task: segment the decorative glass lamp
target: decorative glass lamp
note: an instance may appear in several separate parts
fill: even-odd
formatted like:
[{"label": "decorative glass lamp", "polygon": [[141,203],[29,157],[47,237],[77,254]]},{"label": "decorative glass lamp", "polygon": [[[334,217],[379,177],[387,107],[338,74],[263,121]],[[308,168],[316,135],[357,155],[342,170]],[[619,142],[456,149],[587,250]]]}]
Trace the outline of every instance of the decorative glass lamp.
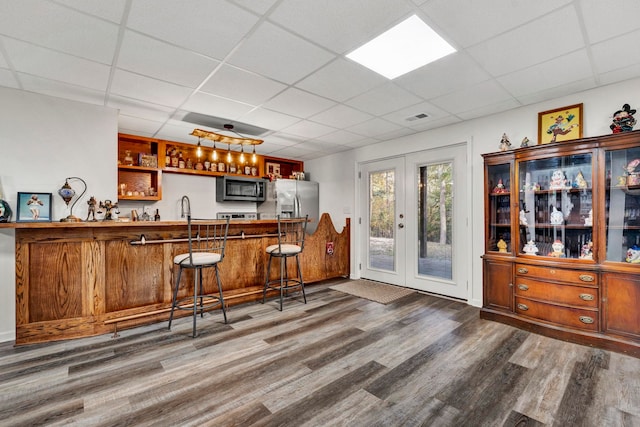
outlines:
[{"label": "decorative glass lamp", "polygon": [[77,194],[75,190],[70,186],[69,181],[73,179],[81,181],[84,186],[84,188],[79,197],[78,196],[72,204],[71,203],[70,214],[66,217],[61,219],[61,222],[81,222],[81,219],[73,215],[73,209],[78,200],[83,196],[87,189],[87,185],[85,181],[78,177],[69,177],[65,179],[65,184],[57,191],[68,207],[71,201]]}]

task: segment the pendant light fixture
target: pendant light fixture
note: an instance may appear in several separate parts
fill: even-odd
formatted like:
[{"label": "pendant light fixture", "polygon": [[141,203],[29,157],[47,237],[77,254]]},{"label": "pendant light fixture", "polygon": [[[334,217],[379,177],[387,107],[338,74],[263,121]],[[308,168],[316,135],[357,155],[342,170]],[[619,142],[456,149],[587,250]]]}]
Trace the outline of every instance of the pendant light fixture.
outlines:
[{"label": "pendant light fixture", "polygon": [[212,160],[215,161],[217,161],[218,160],[218,156],[216,148],[216,144],[214,140],[214,142],[212,156]]},{"label": "pendant light fixture", "polygon": [[252,162],[252,164],[256,164],[257,160],[257,158],[255,149],[255,145],[253,145]]},{"label": "pendant light fixture", "polygon": [[198,159],[200,159],[202,155],[201,140],[199,136],[198,139],[196,154]]},{"label": "pendant light fixture", "polygon": [[244,144],[241,144],[241,151],[239,159],[241,165],[245,163],[244,150]]},{"label": "pendant light fixture", "polygon": [[230,144],[228,144],[227,161],[229,163],[230,163],[232,159],[230,149]]}]

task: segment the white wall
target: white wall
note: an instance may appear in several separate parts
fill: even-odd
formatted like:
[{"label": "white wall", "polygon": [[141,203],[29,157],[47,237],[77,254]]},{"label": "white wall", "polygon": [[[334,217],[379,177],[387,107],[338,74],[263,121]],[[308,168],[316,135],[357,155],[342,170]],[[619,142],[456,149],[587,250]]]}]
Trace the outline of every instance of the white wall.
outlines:
[{"label": "white wall", "polygon": [[[0,148],[2,163],[0,170],[0,180],[3,196],[10,204],[15,219],[17,192],[38,192],[53,193],[52,214],[55,222],[70,213],[57,192],[64,183],[66,177],[78,176],[84,179],[89,187],[86,195],[77,203],[73,213],[78,216],[87,215],[86,202],[91,194],[102,200],[109,198],[115,200],[117,184],[117,171],[112,160],[117,158],[117,110],[91,105],[0,87]],[[15,340],[15,251],[14,230],[0,228],[0,341]],[[71,180],[70,185],[78,191],[82,189],[81,182]]]},{"label": "white wall", "polygon": [[484,213],[483,160],[480,154],[497,151],[502,133],[508,134],[513,148],[519,147],[521,141],[526,135],[534,144],[537,140],[537,124],[538,112],[579,103],[584,103],[583,137],[610,134],[611,115],[626,102],[636,109],[640,104],[640,96],[633,98],[630,94],[640,94],[640,78],[618,84],[574,94],[546,102],[515,109],[508,112],[463,122],[405,137],[360,148],[348,153],[341,153],[305,162],[305,168],[320,184],[320,210],[330,214],[338,231],[344,225],[345,217],[350,217],[352,226],[351,263],[351,277],[358,277],[360,273],[354,270],[360,260],[359,246],[354,240],[358,208],[356,203],[357,185],[355,180],[358,163],[464,142],[470,143],[469,171],[472,175],[472,205],[470,223],[472,268],[470,292],[468,298],[470,304],[480,306],[482,302],[482,266],[480,257],[484,252]]}]

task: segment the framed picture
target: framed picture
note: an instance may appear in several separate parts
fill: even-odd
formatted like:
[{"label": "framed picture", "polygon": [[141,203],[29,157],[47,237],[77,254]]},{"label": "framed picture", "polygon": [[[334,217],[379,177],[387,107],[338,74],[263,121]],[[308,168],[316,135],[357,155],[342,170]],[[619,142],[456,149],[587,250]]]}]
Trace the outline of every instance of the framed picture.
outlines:
[{"label": "framed picture", "polygon": [[273,175],[277,177],[280,177],[280,164],[267,162],[266,165],[266,173],[269,175]]},{"label": "framed picture", "polygon": [[17,211],[16,222],[51,222],[52,210],[52,193],[22,192],[18,192],[17,203]]},{"label": "framed picture", "polygon": [[582,138],[583,104],[582,103],[546,111],[538,113],[538,144],[545,144],[572,140]]}]

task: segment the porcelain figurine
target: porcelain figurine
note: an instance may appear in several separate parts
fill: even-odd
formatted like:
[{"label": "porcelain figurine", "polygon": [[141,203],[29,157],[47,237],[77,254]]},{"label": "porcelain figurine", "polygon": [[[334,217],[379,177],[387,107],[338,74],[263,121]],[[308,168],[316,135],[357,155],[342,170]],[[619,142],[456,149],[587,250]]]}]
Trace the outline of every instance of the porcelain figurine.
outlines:
[{"label": "porcelain figurine", "polygon": [[632,131],[633,127],[636,123],[636,119],[632,116],[636,113],[636,109],[631,109],[629,104],[624,104],[621,110],[617,110],[613,115],[613,119],[610,128],[614,134],[617,133]]},{"label": "porcelain figurine", "polygon": [[500,239],[497,244],[497,246],[499,250],[499,252],[504,253],[508,252],[507,251],[507,243],[502,239]]},{"label": "porcelain figurine", "polygon": [[588,188],[588,184],[581,171],[579,171],[574,181],[574,186],[575,188],[584,189]]},{"label": "porcelain figurine", "polygon": [[528,225],[528,221],[526,217],[526,214],[525,210],[520,210],[519,217],[519,221],[520,225]]},{"label": "porcelain figurine", "polygon": [[552,211],[550,215],[550,223],[553,225],[562,225],[564,222],[564,217],[562,212],[557,210],[555,206],[552,206]]},{"label": "porcelain figurine", "polygon": [[589,212],[588,216],[584,219],[584,225],[587,226],[592,226],[593,222],[593,211],[592,208]]},{"label": "porcelain figurine", "polygon": [[506,134],[507,133],[503,133],[499,146],[500,151],[507,151],[511,148],[511,144]]},{"label": "porcelain figurine", "polygon": [[530,255],[536,255],[539,251],[534,241],[533,240],[530,240],[524,245],[523,252]]},{"label": "porcelain figurine", "polygon": [[549,253],[549,256],[554,257],[558,257],[560,258],[565,257],[564,250],[564,244],[559,240],[555,240],[553,244],[552,245],[552,252]]},{"label": "porcelain figurine", "polygon": [[554,190],[563,189],[567,189],[567,180],[564,172],[558,169],[553,172],[551,178],[549,185],[549,189]]},{"label": "porcelain figurine", "polygon": [[594,242],[590,241],[583,245],[581,249],[581,253],[579,257],[581,259],[585,259],[592,260],[593,258],[593,243]]},{"label": "porcelain figurine", "polygon": [[640,263],[640,249],[637,245],[633,245],[632,247],[627,250],[626,262],[631,263]]},{"label": "porcelain figurine", "polygon": [[493,193],[507,193],[508,191],[504,185],[502,179],[499,179],[497,184],[495,188],[493,189]]},{"label": "porcelain figurine", "polygon": [[529,145],[530,139],[529,141],[528,137],[524,137],[521,143],[520,147],[523,148],[527,148]]}]

